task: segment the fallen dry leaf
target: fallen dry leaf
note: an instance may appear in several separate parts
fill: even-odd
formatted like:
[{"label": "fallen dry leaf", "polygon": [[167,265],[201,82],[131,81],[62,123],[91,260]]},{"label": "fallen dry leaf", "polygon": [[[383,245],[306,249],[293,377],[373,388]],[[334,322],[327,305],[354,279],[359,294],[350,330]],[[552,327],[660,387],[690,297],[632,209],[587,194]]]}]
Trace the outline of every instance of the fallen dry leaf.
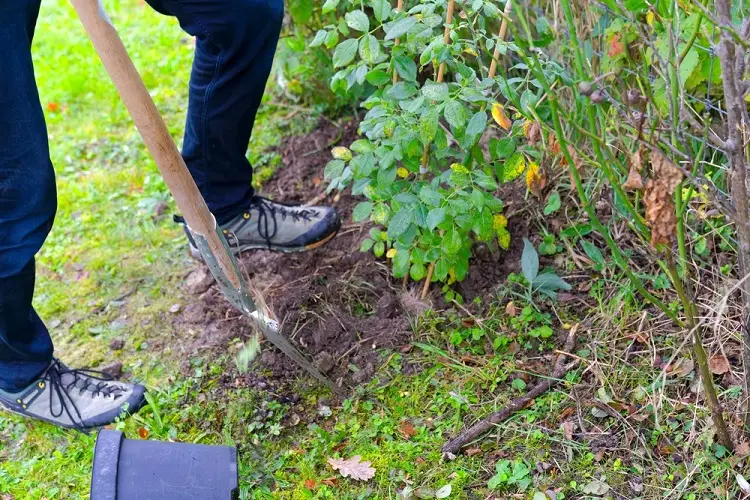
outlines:
[{"label": "fallen dry leaf", "polygon": [[642,177],[640,173],[636,170],[631,167],[627,178],[625,182],[623,183],[622,188],[627,191],[633,191],[643,189],[644,186]]},{"label": "fallen dry leaf", "polygon": [[624,43],[620,40],[622,35],[620,33],[616,33],[612,38],[607,53],[609,57],[615,57],[619,55],[624,51],[625,47]]},{"label": "fallen dry leaf", "polygon": [[317,482],[311,479],[307,479],[304,483],[305,488],[309,490],[314,490],[317,486]]},{"label": "fallen dry leaf", "polygon": [[561,151],[560,144],[557,139],[556,135],[554,133],[550,132],[548,136],[548,147],[549,151],[553,156],[557,156]]},{"label": "fallen dry leaf", "polygon": [[417,430],[415,429],[413,425],[410,421],[406,420],[406,421],[401,422],[398,428],[399,433],[406,439],[408,440],[412,437],[417,434]]},{"label": "fallen dry leaf", "polygon": [[562,427],[564,435],[566,440],[572,440],[573,438],[573,433],[575,429],[576,424],[574,422],[570,421],[565,421],[567,422],[563,422]]},{"label": "fallen dry leaf", "polygon": [[468,456],[470,457],[475,455],[482,454],[482,450],[479,448],[470,448],[465,451],[466,456]]},{"label": "fallen dry leaf", "polygon": [[735,446],[734,450],[734,454],[739,456],[743,456],[750,455],[750,444],[747,442],[742,442]]},{"label": "fallen dry leaf", "polygon": [[349,477],[356,480],[366,481],[374,477],[376,470],[370,466],[372,462],[368,461],[362,461],[361,456],[357,455],[345,460],[330,458],[327,461],[334,470],[338,470],[343,477]]},{"label": "fallen dry leaf", "polygon": [[571,406],[570,406],[566,408],[560,413],[560,414],[558,418],[559,421],[563,421],[568,417],[574,413],[575,413],[575,408]]},{"label": "fallen dry leaf", "polygon": [[149,434],[148,430],[146,428],[142,427],[141,427],[137,429],[137,432],[140,438],[144,440],[148,438]]},{"label": "fallen dry leaf", "polygon": [[721,354],[712,356],[709,360],[709,366],[711,373],[717,375],[721,375],[728,372],[730,369],[730,365],[729,361],[725,355]]},{"label": "fallen dry leaf", "polygon": [[688,375],[692,372],[694,368],[694,364],[692,359],[688,358],[679,358],[673,363],[667,366],[666,370],[668,375],[679,377],[684,377]]},{"label": "fallen dry leaf", "polygon": [[506,306],[505,311],[509,316],[514,317],[517,315],[517,310],[515,305],[513,301],[510,301]]},{"label": "fallen dry leaf", "polygon": [[335,487],[337,484],[337,478],[333,477],[329,478],[328,478],[321,480],[321,484],[324,484],[328,486]]}]

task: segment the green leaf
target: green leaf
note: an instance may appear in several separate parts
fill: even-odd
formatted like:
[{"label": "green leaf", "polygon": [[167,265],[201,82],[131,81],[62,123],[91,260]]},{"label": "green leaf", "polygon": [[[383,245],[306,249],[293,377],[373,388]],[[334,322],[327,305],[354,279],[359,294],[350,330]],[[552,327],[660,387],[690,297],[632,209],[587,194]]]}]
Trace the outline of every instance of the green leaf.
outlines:
[{"label": "green leaf", "polygon": [[374,14],[377,21],[381,23],[389,17],[391,10],[391,6],[388,0],[373,0],[372,5]]},{"label": "green leaf", "polygon": [[409,269],[410,257],[408,248],[397,248],[397,252],[393,260],[393,273],[396,278],[405,276]]},{"label": "green leaf", "polygon": [[413,263],[410,269],[410,275],[411,279],[415,281],[419,281],[426,277],[426,268],[424,264],[420,263]]},{"label": "green leaf", "polygon": [[581,244],[586,254],[594,263],[603,268],[606,264],[605,260],[602,253],[600,249],[590,242],[582,239]]},{"label": "green leaf", "polygon": [[445,208],[439,207],[433,209],[429,211],[426,222],[427,226],[430,230],[434,230],[437,226],[445,220],[446,212]]},{"label": "green leaf", "polygon": [[355,152],[362,154],[374,151],[375,148],[371,142],[365,139],[360,139],[355,141],[350,145],[350,149]]},{"label": "green leaf", "polygon": [[425,146],[430,144],[434,140],[439,124],[439,117],[438,110],[434,107],[429,109],[426,113],[424,113],[420,119],[419,128],[421,141]]},{"label": "green leaf", "polygon": [[433,101],[437,101],[441,102],[448,98],[449,92],[448,85],[445,83],[426,83],[422,88],[421,92],[424,97]]},{"label": "green leaf", "polygon": [[369,31],[369,19],[363,11],[359,10],[355,10],[345,14],[345,19],[347,24],[351,29],[362,32],[366,32]]},{"label": "green leaf", "polygon": [[446,120],[454,131],[457,129],[463,128],[466,124],[468,118],[466,110],[462,104],[455,100],[451,100],[445,105],[444,114]]},{"label": "green leaf", "polygon": [[393,216],[389,222],[387,234],[390,240],[395,240],[408,229],[413,219],[413,214],[411,210],[406,208],[403,208]]},{"label": "green leaf", "polygon": [[461,236],[455,228],[451,227],[445,234],[443,245],[444,245],[444,249],[449,255],[456,254],[460,251],[463,243]]},{"label": "green leaf", "polygon": [[394,85],[387,91],[387,95],[391,97],[396,100],[401,100],[406,99],[412,96],[417,93],[416,88],[412,85],[400,81]]},{"label": "green leaf", "polygon": [[371,238],[367,238],[362,241],[362,243],[360,249],[361,252],[368,252],[373,246],[375,242]]},{"label": "green leaf", "polygon": [[345,66],[352,62],[356,54],[359,43],[357,39],[348,39],[337,46],[333,55],[333,59],[334,67],[340,67]]},{"label": "green leaf", "polygon": [[554,273],[545,273],[538,276],[533,282],[533,288],[542,291],[552,291],[563,290],[567,291],[571,290],[572,286]]},{"label": "green leaf", "polygon": [[543,211],[545,215],[549,215],[555,212],[561,208],[561,199],[560,195],[558,191],[554,191],[549,196],[545,207]]},{"label": "green leaf", "polygon": [[381,257],[384,255],[385,251],[385,245],[383,241],[378,241],[374,244],[373,251],[374,255],[377,257]]},{"label": "green leaf", "polygon": [[399,76],[404,80],[410,82],[416,81],[417,73],[417,66],[415,61],[411,58],[403,55],[399,55],[394,58],[394,66]]},{"label": "green leaf", "polygon": [[375,64],[381,54],[380,44],[376,37],[367,33],[361,40],[359,46],[359,54],[362,59],[369,64]]},{"label": "green leaf", "polygon": [[322,7],[322,14],[326,14],[336,9],[338,6],[340,0],[326,0]]},{"label": "green leaf", "polygon": [[327,165],[324,170],[324,178],[329,181],[338,178],[342,174],[346,164],[343,160],[331,160]]},{"label": "green leaf", "polygon": [[484,172],[480,170],[477,170],[473,172],[474,182],[481,187],[489,191],[493,191],[499,188],[495,180]]},{"label": "green leaf", "polygon": [[480,210],[484,207],[485,203],[485,197],[482,191],[477,189],[473,189],[471,193],[469,198],[471,202],[473,208],[480,209]]},{"label": "green leaf", "polygon": [[519,378],[514,378],[511,384],[511,386],[513,389],[518,391],[522,391],[526,389],[526,384],[523,380]]},{"label": "green leaf", "polygon": [[338,44],[339,38],[339,33],[338,31],[334,29],[328,33],[325,40],[325,44],[326,48],[330,49],[334,47]]},{"label": "green leaf", "polygon": [[291,17],[295,24],[302,25],[308,22],[312,15],[314,0],[298,0],[290,3],[289,10]]},{"label": "green leaf", "polygon": [[407,17],[385,25],[384,29],[386,33],[385,40],[392,40],[400,37],[407,33],[410,29],[416,25],[417,21],[416,17]]},{"label": "green leaf", "polygon": [[538,99],[534,93],[529,90],[525,90],[521,96],[520,101],[522,110],[528,114],[533,114],[534,107]]},{"label": "green leaf", "polygon": [[442,282],[446,281],[450,267],[449,262],[445,258],[441,258],[436,261],[434,274],[436,279]]},{"label": "green leaf", "polygon": [[354,208],[353,212],[352,217],[355,222],[359,222],[365,220],[371,214],[374,204],[370,202],[361,202]]},{"label": "green leaf", "polygon": [[313,40],[310,44],[310,47],[315,47],[319,46],[323,44],[328,34],[329,33],[325,30],[319,30]]},{"label": "green leaf", "polygon": [[693,47],[686,55],[680,65],[679,70],[680,81],[684,84],[690,77],[693,72],[698,66],[700,61],[700,57],[698,51]]},{"label": "green leaf", "polygon": [[439,206],[443,199],[443,196],[429,185],[424,185],[421,189],[419,193],[419,198],[425,203],[432,206]]},{"label": "green leaf", "polygon": [[366,76],[366,80],[371,84],[378,87],[383,85],[391,81],[391,77],[383,70],[371,70]]},{"label": "green leaf", "polygon": [[467,149],[475,145],[485,130],[487,125],[487,114],[483,111],[479,111],[473,115],[467,126],[466,131],[464,136],[463,147]]},{"label": "green leaf", "polygon": [[533,283],[537,277],[539,269],[539,260],[537,252],[532,243],[526,238],[524,238],[524,247],[521,260],[523,274],[525,278],[529,283]]},{"label": "green leaf", "polygon": [[514,153],[516,149],[516,141],[512,138],[509,137],[498,140],[495,144],[494,151],[495,158],[500,159],[508,157]]}]

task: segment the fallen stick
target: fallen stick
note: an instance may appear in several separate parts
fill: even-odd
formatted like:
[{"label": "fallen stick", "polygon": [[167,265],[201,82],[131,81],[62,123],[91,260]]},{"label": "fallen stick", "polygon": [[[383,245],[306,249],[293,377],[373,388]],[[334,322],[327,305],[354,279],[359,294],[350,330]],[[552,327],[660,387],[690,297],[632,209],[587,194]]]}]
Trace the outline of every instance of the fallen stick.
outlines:
[{"label": "fallen stick", "polygon": [[[542,381],[524,395],[511,401],[508,405],[498,412],[492,414],[473,425],[445,444],[442,449],[443,456],[452,459],[462,448],[490,430],[494,426],[502,422],[521,409],[536,398],[548,391],[557,384],[575,362],[570,365],[565,364],[567,356],[561,353],[557,356],[554,367],[549,379]],[[577,328],[573,326],[569,333],[563,351],[571,353],[575,345],[575,339]]]}]

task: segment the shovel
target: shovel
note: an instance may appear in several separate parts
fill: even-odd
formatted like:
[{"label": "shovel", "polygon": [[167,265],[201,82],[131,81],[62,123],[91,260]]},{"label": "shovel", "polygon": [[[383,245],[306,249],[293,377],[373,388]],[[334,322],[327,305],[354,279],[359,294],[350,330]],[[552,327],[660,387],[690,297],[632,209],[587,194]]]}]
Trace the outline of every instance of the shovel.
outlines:
[{"label": "shovel", "polygon": [[319,381],[327,386],[336,394],[340,389],[325,376],[279,332],[279,324],[258,308],[248,292],[248,288],[223,235],[207,206],[151,97],[106,12],[99,0],[71,0],[74,8],[132,118],[166,183],[204,260],[226,298],[230,303],[254,322],[266,338]]}]

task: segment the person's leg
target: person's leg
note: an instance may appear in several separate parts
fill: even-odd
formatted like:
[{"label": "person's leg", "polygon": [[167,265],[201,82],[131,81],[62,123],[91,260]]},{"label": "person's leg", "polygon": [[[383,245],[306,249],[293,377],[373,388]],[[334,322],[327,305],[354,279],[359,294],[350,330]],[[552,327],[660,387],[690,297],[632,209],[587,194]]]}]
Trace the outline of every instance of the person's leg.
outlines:
[{"label": "person's leg", "polygon": [[31,43],[41,0],[0,0],[0,59],[4,68],[0,73],[0,389],[8,391],[21,390],[47,368],[52,358],[53,348],[49,333],[31,305],[35,279],[34,258],[51,228],[56,210],[55,176],[49,156],[46,127],[35,81],[31,55]]},{"label": "person's leg", "polygon": [[246,156],[255,118],[270,72],[283,18],[283,0],[147,0],[158,12],[175,16],[184,30],[196,38],[196,48],[191,77],[186,127],[183,148],[184,159],[208,205],[220,224],[224,224],[248,208],[253,197],[251,166]]}]

